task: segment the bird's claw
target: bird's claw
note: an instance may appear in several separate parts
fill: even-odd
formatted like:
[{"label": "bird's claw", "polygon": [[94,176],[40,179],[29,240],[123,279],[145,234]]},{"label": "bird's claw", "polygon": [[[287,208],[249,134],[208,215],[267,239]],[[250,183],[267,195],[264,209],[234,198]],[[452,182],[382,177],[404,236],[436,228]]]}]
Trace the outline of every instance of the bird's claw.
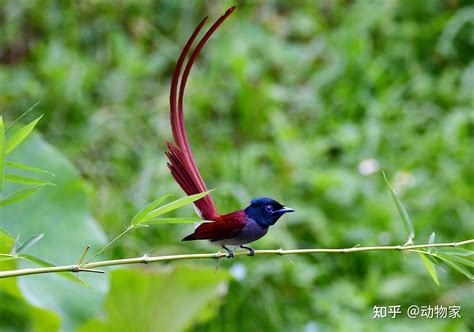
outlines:
[{"label": "bird's claw", "polygon": [[253,248],[242,245],[240,247],[244,249],[247,249],[249,252],[248,256],[254,256],[255,254],[255,252]]},{"label": "bird's claw", "polygon": [[232,250],[228,248],[224,245],[224,246],[221,247],[226,250],[228,253],[227,259],[228,258],[233,258],[234,256],[234,254]]}]

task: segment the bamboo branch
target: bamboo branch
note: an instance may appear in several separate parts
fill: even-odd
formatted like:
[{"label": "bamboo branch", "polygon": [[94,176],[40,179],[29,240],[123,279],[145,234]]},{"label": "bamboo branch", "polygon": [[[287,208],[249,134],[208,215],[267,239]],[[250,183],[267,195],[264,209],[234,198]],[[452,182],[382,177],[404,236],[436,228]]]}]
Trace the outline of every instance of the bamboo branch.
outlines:
[{"label": "bamboo branch", "polygon": [[[94,262],[78,265],[79,264],[60,266],[36,268],[30,268],[6,271],[0,271],[0,278],[14,277],[38,274],[65,272],[88,272],[101,273],[104,271],[94,270],[97,268],[111,266],[134,264],[146,264],[156,262],[195,259],[218,259],[228,257],[227,253],[216,252],[218,253],[194,254],[171,255],[165,256],[152,256],[146,255],[134,258],[110,260]],[[418,245],[376,246],[358,247],[334,249],[301,249],[285,250],[281,249],[275,250],[255,250],[255,255],[282,255],[303,254],[326,253],[339,253],[344,254],[348,253],[374,251],[386,251],[425,252],[418,249],[462,246],[474,243],[474,238],[466,241],[447,243],[424,244]],[[233,256],[248,256],[248,252],[235,252]]]}]

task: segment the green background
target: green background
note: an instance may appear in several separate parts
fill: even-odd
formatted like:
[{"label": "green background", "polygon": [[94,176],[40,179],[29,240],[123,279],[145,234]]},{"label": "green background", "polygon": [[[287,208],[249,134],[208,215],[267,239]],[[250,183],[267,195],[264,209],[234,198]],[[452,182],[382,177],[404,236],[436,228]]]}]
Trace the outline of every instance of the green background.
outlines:
[{"label": "green background", "polygon": [[[267,236],[254,244],[255,249],[330,248],[370,245],[403,244],[408,236],[379,171],[365,176],[360,170],[361,162],[374,158],[401,196],[415,226],[417,243],[426,243],[434,230],[437,242],[461,241],[473,237],[474,40],[473,35],[474,7],[466,1],[206,1],[11,1],[0,1],[0,112],[11,122],[39,100],[39,104],[24,122],[44,113],[38,127],[40,134],[27,141],[11,158],[56,172],[58,187],[45,189],[3,211],[0,225],[14,236],[47,233],[33,250],[58,264],[73,263],[88,243],[96,247],[123,231],[138,209],[159,196],[170,193],[183,195],[166,168],[165,142],[172,139],[168,117],[169,84],[176,59],[198,22],[209,14],[211,23],[234,3],[239,7],[208,43],[191,74],[184,103],[188,132],[197,163],[221,213],[245,207],[253,196],[270,196],[297,210],[274,225]],[[474,329],[474,286],[462,275],[442,265],[438,270],[441,286],[435,286],[418,257],[397,252],[374,252],[345,255],[262,256],[225,260],[215,274],[215,260],[121,268],[105,276],[87,276],[96,290],[75,289],[88,300],[60,288],[51,291],[44,285],[72,283],[55,276],[0,281],[0,330],[62,330],[193,331],[428,331],[468,331]],[[214,251],[209,243],[182,243],[178,240],[192,231],[192,225],[164,225],[135,230],[106,252],[104,258]],[[373,305],[401,305],[405,309],[410,305],[461,305],[461,319],[408,319],[405,311],[395,319],[373,320]],[[175,216],[193,217],[191,206],[176,212]]]}]

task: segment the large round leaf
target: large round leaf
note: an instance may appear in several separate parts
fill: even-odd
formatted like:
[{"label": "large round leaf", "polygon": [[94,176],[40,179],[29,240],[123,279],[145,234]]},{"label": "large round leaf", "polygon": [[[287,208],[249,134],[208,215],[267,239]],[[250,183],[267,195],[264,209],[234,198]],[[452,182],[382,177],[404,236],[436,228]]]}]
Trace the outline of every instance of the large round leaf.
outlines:
[{"label": "large round leaf", "polygon": [[[47,177],[57,186],[47,186],[25,199],[3,207],[0,220],[0,226],[14,236],[19,236],[24,240],[35,234],[45,233],[44,238],[28,250],[28,254],[44,259],[56,265],[77,263],[86,245],[92,245],[92,250],[96,250],[106,241],[102,231],[90,214],[86,189],[76,169],[60,152],[37,135],[34,135],[8,156],[10,160],[41,168],[57,174],[55,178]],[[41,275],[18,278],[21,291],[28,301],[36,306],[58,312],[62,319],[63,329],[69,330],[93,315],[99,310],[108,287],[108,276],[100,275],[83,275],[79,276],[93,286],[93,290],[56,275]],[[21,175],[27,175],[27,171],[9,170]],[[20,267],[30,267],[30,263],[21,262]]]},{"label": "large round leaf", "polygon": [[215,304],[219,303],[219,299],[226,293],[229,274],[222,270],[217,273],[211,268],[198,268],[187,266],[179,266],[171,269],[163,269],[153,272],[136,269],[130,270],[116,270],[111,273],[111,288],[105,304],[105,313],[81,327],[80,332],[93,331],[99,332],[112,331],[145,331],[178,332],[190,326],[194,322],[208,320],[216,313]]},{"label": "large round leaf", "polygon": [[[60,325],[60,319],[56,314],[50,311],[33,306],[26,300],[19,289],[15,279],[10,278],[0,280],[0,331],[22,331],[26,330],[41,331],[57,331]],[[5,260],[0,262],[0,270],[10,270],[15,269],[19,266],[15,260]],[[0,244],[0,253],[6,253],[2,249]]]}]

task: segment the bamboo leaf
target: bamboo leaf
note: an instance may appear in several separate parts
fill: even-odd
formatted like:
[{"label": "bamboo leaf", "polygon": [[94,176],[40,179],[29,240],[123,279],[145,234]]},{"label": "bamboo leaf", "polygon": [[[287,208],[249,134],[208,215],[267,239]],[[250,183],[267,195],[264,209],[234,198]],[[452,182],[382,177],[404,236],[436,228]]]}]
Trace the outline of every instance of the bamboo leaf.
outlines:
[{"label": "bamboo leaf", "polygon": [[405,227],[409,233],[409,235],[408,244],[413,243],[412,240],[414,239],[415,235],[414,228],[412,223],[406,210],[401,201],[399,197],[390,184],[385,174],[386,173],[382,171],[383,176],[388,187],[393,200],[396,206],[405,226]]},{"label": "bamboo leaf", "polygon": [[135,215],[131,221],[131,225],[136,225],[140,223],[147,215],[148,214],[157,207],[165,200],[171,196],[172,196],[172,194],[168,194],[160,197],[146,206],[146,207],[142,209]]},{"label": "bamboo leaf", "polygon": [[474,251],[463,248],[442,248],[437,250],[438,253],[442,253],[450,255],[455,255],[459,256],[468,257],[474,255]]},{"label": "bamboo leaf", "polygon": [[159,224],[183,224],[201,222],[206,222],[201,219],[197,218],[156,218],[152,219],[146,220],[146,224],[148,225]]},{"label": "bamboo leaf", "polygon": [[8,254],[0,254],[0,262],[3,261],[18,259],[18,257],[14,255]]},{"label": "bamboo leaf", "polygon": [[8,205],[25,198],[32,194],[43,187],[45,185],[39,185],[37,186],[29,187],[21,189],[6,196],[7,197],[0,198],[0,206]]},{"label": "bamboo leaf", "polygon": [[470,259],[465,258],[461,256],[448,254],[438,252],[437,255],[440,256],[448,257],[449,259],[458,263],[465,266],[474,267],[474,261]]},{"label": "bamboo leaf", "polygon": [[465,275],[469,280],[474,282],[474,277],[471,272],[466,269],[462,266],[461,266],[450,260],[450,256],[448,256],[441,254],[437,254],[434,256],[438,258],[441,260],[452,268]]},{"label": "bamboo leaf", "polygon": [[56,175],[48,171],[35,167],[14,162],[8,161],[7,160],[5,164],[7,167],[21,169],[28,171],[32,171],[33,172],[47,174],[51,176],[55,176]]},{"label": "bamboo leaf", "polygon": [[418,253],[419,256],[430,276],[437,286],[440,286],[439,280],[437,274],[435,267],[431,261],[425,256],[425,254]]},{"label": "bamboo leaf", "polygon": [[0,114],[0,194],[1,194],[3,186],[4,176],[5,163],[6,147],[6,141],[4,127],[3,118]]},{"label": "bamboo leaf", "polygon": [[8,246],[12,246],[14,244],[14,240],[6,231],[1,228],[0,229],[0,244],[4,243],[5,244]]},{"label": "bamboo leaf", "polygon": [[28,239],[16,249],[16,253],[27,250],[29,248],[35,244],[43,238],[44,234],[45,233],[40,233],[42,234],[39,234],[32,236]]},{"label": "bamboo leaf", "polygon": [[48,181],[26,177],[14,174],[8,173],[6,173],[4,178],[6,183],[7,182],[29,185],[51,185],[55,186],[56,185]]},{"label": "bamboo leaf", "polygon": [[7,132],[12,128],[28,114],[41,102],[38,101],[26,111],[19,116],[13,123],[11,123],[5,131],[5,133],[9,133]]},{"label": "bamboo leaf", "polygon": [[[428,240],[428,244],[434,244],[435,242],[435,232],[432,232]],[[428,248],[428,252],[431,253],[433,251],[433,247],[429,247],[431,248]]]},{"label": "bamboo leaf", "polygon": [[[34,256],[26,254],[19,254],[21,255],[17,255],[17,257],[26,261],[31,262],[43,267],[55,267],[55,265],[49,262]],[[70,272],[57,272],[55,273],[65,278],[87,287],[92,288],[92,286],[85,282],[80,279]]]},{"label": "bamboo leaf", "polygon": [[20,128],[10,137],[6,140],[6,148],[5,155],[8,155],[10,153],[29,136],[34,128],[38,122],[42,117],[42,114],[41,116],[34,120],[28,124]]},{"label": "bamboo leaf", "polygon": [[154,219],[159,216],[182,207],[202,198],[203,197],[209,194],[210,191],[205,191],[207,192],[204,192],[188,196],[178,199],[158,208],[150,212],[146,217],[143,222]]},{"label": "bamboo leaf", "polygon": [[17,251],[17,248],[21,245],[20,242],[20,237],[18,234],[17,236],[14,240],[14,242],[11,249],[10,253],[11,255],[15,255]]}]

